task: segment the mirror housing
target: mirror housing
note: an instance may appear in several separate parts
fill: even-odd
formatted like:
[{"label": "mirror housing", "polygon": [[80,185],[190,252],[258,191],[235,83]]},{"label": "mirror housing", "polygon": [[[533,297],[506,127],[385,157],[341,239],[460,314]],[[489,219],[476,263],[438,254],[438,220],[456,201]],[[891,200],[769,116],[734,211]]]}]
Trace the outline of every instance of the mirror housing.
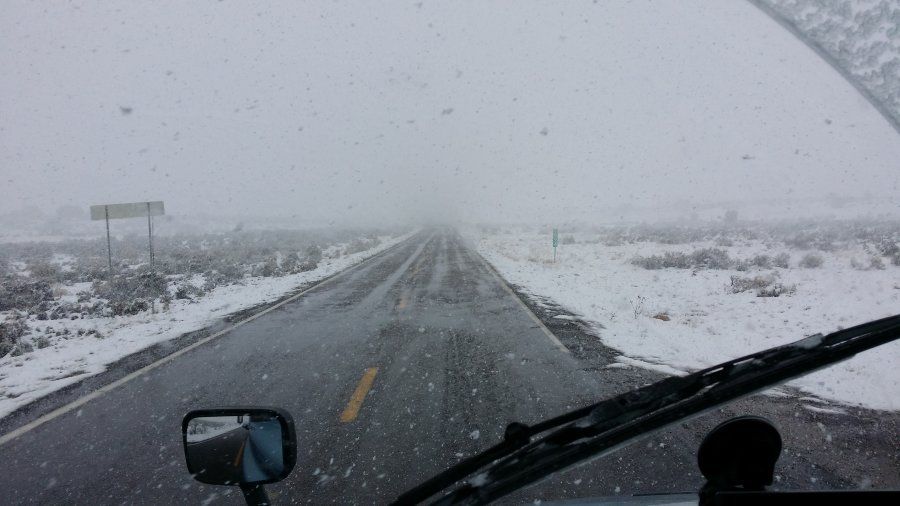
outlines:
[{"label": "mirror housing", "polygon": [[704,439],[698,451],[698,465],[702,474],[707,480],[707,484],[704,488],[714,490],[763,490],[773,482],[775,466],[782,449],[782,440],[778,431],[772,423],[765,418],[754,416],[740,416],[723,422],[714,428]]},{"label": "mirror housing", "polygon": [[188,471],[199,482],[216,485],[261,485],[280,481],[290,474],[296,464],[296,434],[293,420],[288,412],[275,408],[245,407],[227,407],[223,408],[192,410],[185,415],[182,422],[182,437]]}]

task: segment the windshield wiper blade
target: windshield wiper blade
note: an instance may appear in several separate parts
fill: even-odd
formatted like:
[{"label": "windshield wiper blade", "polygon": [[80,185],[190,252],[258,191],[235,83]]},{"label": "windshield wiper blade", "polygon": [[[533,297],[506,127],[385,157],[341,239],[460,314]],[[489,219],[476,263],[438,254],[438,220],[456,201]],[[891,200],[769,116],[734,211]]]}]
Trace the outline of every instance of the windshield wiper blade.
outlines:
[{"label": "windshield wiper blade", "polygon": [[477,454],[467,458],[441,473],[433,477],[401,495],[392,505],[398,505],[417,504],[493,462],[511,454],[530,443],[533,436],[584,417],[596,406],[590,405],[530,426],[517,422],[512,422],[506,427],[503,441]]},{"label": "windshield wiper blade", "polygon": [[[399,497],[396,504],[418,503],[486,467],[484,471],[449,494],[438,499],[435,504],[483,504],[588,458],[610,451],[636,437],[734,400],[846,359],[860,352],[900,338],[900,314],[843,330],[824,336],[820,334],[733,360],[681,377],[673,377],[580,409],[529,427],[521,424],[511,424],[503,442],[458,464]],[[565,425],[534,442],[530,442],[531,436]]]}]

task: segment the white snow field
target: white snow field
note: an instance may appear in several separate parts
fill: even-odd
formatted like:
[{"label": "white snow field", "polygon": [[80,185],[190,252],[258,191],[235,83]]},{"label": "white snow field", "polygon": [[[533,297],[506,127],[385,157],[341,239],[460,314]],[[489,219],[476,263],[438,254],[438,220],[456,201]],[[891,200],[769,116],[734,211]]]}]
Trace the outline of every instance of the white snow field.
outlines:
[{"label": "white snow field", "polygon": [[[883,265],[871,266],[872,248],[864,244],[842,245],[831,251],[813,251],[825,261],[820,268],[802,268],[797,265],[808,252],[771,240],[729,240],[731,247],[710,241],[670,244],[652,242],[602,241],[596,231],[560,230],[560,236],[575,243],[559,245],[558,261],[553,264],[550,229],[497,227],[466,231],[482,255],[511,283],[519,286],[538,303],[543,296],[587,320],[603,343],[624,353],[621,362],[674,374],[698,369],[817,333],[826,333],[900,312],[900,267],[883,258]],[[900,342],[894,342],[788,383],[802,391],[826,400],[884,410],[900,410]],[[631,263],[635,257],[674,252],[689,252],[711,247],[726,251],[731,258],[747,259],[759,254],[789,253],[789,267],[708,269],[660,268],[652,271]],[[753,279],[758,276],[796,291],[775,297],[759,297],[754,289],[733,293],[731,276]]]}]

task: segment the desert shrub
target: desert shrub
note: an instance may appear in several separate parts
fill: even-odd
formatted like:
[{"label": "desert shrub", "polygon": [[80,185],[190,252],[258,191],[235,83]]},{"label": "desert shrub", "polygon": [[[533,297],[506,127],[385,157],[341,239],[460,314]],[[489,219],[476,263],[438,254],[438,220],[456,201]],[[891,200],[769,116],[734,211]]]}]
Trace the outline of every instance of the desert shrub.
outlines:
[{"label": "desert shrub", "polygon": [[730,247],[734,246],[734,242],[731,238],[724,236],[722,236],[717,238],[715,244],[720,247]]},{"label": "desert shrub", "polygon": [[720,235],[720,230],[700,227],[695,227],[648,225],[638,225],[640,226],[618,227],[608,228],[603,231],[602,241],[606,244],[615,244],[641,242],[655,242],[663,244],[683,244],[702,241],[711,240]]},{"label": "desert shrub", "polygon": [[[94,282],[93,291],[97,297],[107,300],[110,312],[114,315],[132,315],[149,309],[153,300],[160,299],[167,300],[169,296],[167,279],[159,272],[146,271],[135,273],[131,272],[118,274],[108,281]],[[101,309],[101,313],[106,312]]]},{"label": "desert shrub", "polygon": [[28,328],[23,318],[16,317],[0,322],[0,358],[12,352],[20,342],[20,338],[24,336]]},{"label": "desert shrub", "polygon": [[20,310],[27,310],[37,306],[42,302],[52,300],[52,295],[51,284],[46,280],[39,279],[35,280],[13,275],[0,279],[0,311],[15,309]]},{"label": "desert shrub", "polygon": [[295,253],[290,253],[283,258],[282,257],[280,268],[285,274],[289,274],[299,272],[299,266],[301,262],[299,256]]},{"label": "desert shrub", "polygon": [[773,265],[776,267],[786,269],[790,267],[790,256],[787,252],[783,252],[776,255],[773,259]]},{"label": "desert shrub", "polygon": [[358,238],[352,240],[345,248],[345,254],[351,254],[363,251],[367,249],[367,243],[363,240]]},{"label": "desert shrub", "polygon": [[[156,257],[155,270],[166,275],[189,275],[218,271],[223,274],[225,280],[239,280],[255,264],[264,262],[278,251],[305,252],[298,255],[301,260],[308,257],[319,262],[321,249],[318,245],[330,245],[362,237],[360,229],[329,230],[246,230],[212,233],[183,233],[172,235],[161,235],[153,238]],[[62,273],[65,282],[104,281],[109,277],[105,236],[90,240],[76,239],[58,242],[8,243],[0,244],[0,273],[5,272],[11,260],[20,260],[26,263],[44,263],[56,253],[73,257],[72,268]],[[114,238],[112,243],[114,267],[118,272],[130,265],[147,264],[146,235],[140,234]],[[376,233],[369,233],[358,245],[367,248],[378,244]],[[234,275],[228,273],[238,270]]]},{"label": "desert shrub", "polygon": [[763,254],[761,255],[756,255],[750,259],[750,262],[753,266],[764,269],[769,269],[773,263],[772,258],[768,255]]},{"label": "desert shrub", "polygon": [[802,268],[809,268],[809,269],[821,267],[824,263],[822,256],[815,253],[808,253],[802,257],[798,265]]},{"label": "desert shrub", "polygon": [[885,265],[882,258],[879,256],[873,256],[870,258],[870,262],[869,266],[870,270],[885,270]]},{"label": "desert shrub", "polygon": [[[92,289],[77,297],[81,308],[61,308],[54,314],[62,318],[111,315],[115,312],[133,313],[149,306],[150,301],[160,299],[165,303],[170,297],[166,280],[202,274],[205,279],[198,292],[188,289],[180,295],[195,296],[219,286],[240,282],[246,275],[279,275],[316,269],[323,256],[322,247],[353,241],[351,250],[362,251],[378,245],[380,231],[364,235],[365,231],[349,229],[329,230],[239,230],[214,233],[189,232],[172,235],[161,235],[154,238],[156,259],[154,270],[160,275],[153,279],[141,279],[140,275],[148,270],[146,236],[142,234],[112,239],[114,274],[110,279],[105,236],[87,240],[75,239],[57,242],[0,243],[0,310],[19,309],[42,318],[50,318],[56,304],[53,300],[52,286],[56,283],[92,282]],[[64,271],[48,260],[57,254],[72,257],[72,261]],[[32,276],[21,276],[12,261],[22,261]],[[278,261],[278,252],[297,252]]]},{"label": "desert shrub", "polygon": [[864,263],[860,261],[855,258],[851,258],[850,263],[851,267],[856,270],[866,271],[869,270],[885,270],[885,265],[883,260],[880,256],[874,255],[869,258],[869,263]]},{"label": "desert shrub", "polygon": [[651,270],[657,270],[663,268],[662,263],[662,259],[659,255],[654,255],[647,257],[637,255],[631,259],[630,264],[646,269]]},{"label": "desert shrub", "polygon": [[198,249],[194,248],[181,248],[172,250],[164,262],[159,262],[162,272],[173,274],[182,274],[187,275],[202,272],[214,265],[217,260],[211,250]]},{"label": "desert shrub", "polygon": [[268,277],[279,276],[283,274],[282,268],[278,265],[277,257],[273,256],[266,259],[264,262],[254,265],[251,271],[251,276],[258,277]]},{"label": "desert shrub", "polygon": [[66,288],[59,284],[55,284],[51,286],[51,294],[54,299],[58,299],[64,296],[69,294]]},{"label": "desert shrub", "polygon": [[315,243],[306,248],[302,256],[298,253],[293,253],[284,258],[282,261],[281,269],[286,273],[294,273],[310,271],[316,269],[323,257],[323,253],[320,247]]},{"label": "desert shrub", "polygon": [[704,248],[688,254],[680,252],[666,252],[662,255],[652,255],[648,257],[637,256],[631,260],[632,264],[646,269],[653,270],[668,268],[688,269],[692,268],[705,269],[726,269],[733,266],[734,262],[723,249],[712,248]]},{"label": "desert shrub", "polygon": [[650,270],[656,270],[666,268],[675,268],[686,269],[691,268],[691,262],[689,257],[685,253],[679,252],[666,252],[662,255],[652,255],[648,257],[637,256],[630,262],[634,265]]},{"label": "desert shrub", "polygon": [[111,311],[112,315],[135,315],[149,310],[151,305],[149,301],[142,299],[137,299],[135,300],[127,301],[127,300],[112,302],[109,303],[109,307]]},{"label": "desert shrub", "polygon": [[785,244],[797,249],[815,249],[821,251],[833,251],[835,248],[834,241],[839,237],[832,231],[823,231],[815,228],[810,230],[795,231],[784,239]]},{"label": "desert shrub", "polygon": [[764,241],[770,244],[780,243],[795,249],[829,251],[861,244],[872,244],[881,249],[882,256],[893,257],[892,252],[895,247],[900,248],[900,227],[897,220],[823,221],[807,221],[768,223],[740,221],[730,224],[719,222],[695,223],[685,226],[667,224],[610,226],[600,228],[598,232],[604,244],[651,242],[666,244],[685,244],[701,241],[711,241],[718,247],[729,247],[744,241]]},{"label": "desert shrub", "polygon": [[314,270],[318,267],[318,262],[314,261],[311,259],[307,259],[299,263],[298,268],[299,272],[306,272]]},{"label": "desert shrub", "polygon": [[47,317],[38,319],[50,319],[54,320],[70,318],[72,314],[81,314],[81,305],[77,305],[65,303],[61,303],[41,314]]},{"label": "desert shrub", "polygon": [[13,347],[9,353],[13,357],[22,355],[22,354],[31,352],[35,349],[32,344],[26,341],[20,341]]},{"label": "desert shrub", "polygon": [[323,253],[321,248],[316,244],[312,244],[305,249],[306,260],[312,262],[316,264],[321,261],[323,257]]},{"label": "desert shrub", "polygon": [[210,291],[218,286],[229,285],[238,282],[244,278],[244,269],[240,266],[233,264],[224,263],[219,265],[214,269],[208,270],[203,273],[205,281],[204,280],[203,291]]},{"label": "desert shrub", "polygon": [[900,266],[900,252],[899,252],[891,257],[891,261],[892,265],[899,266]]},{"label": "desert shrub", "polygon": [[692,265],[690,257],[684,253],[680,252],[665,252],[661,258],[662,260],[662,267],[656,267],[659,268],[679,268],[686,269],[691,268]]},{"label": "desert shrub", "polygon": [[27,269],[30,271],[32,279],[46,280],[52,282],[57,281],[61,281],[62,277],[60,269],[57,265],[43,260],[33,260],[27,264]]},{"label": "desert shrub", "polygon": [[245,272],[243,268],[239,265],[233,264],[221,264],[216,266],[215,272],[223,279],[229,282],[238,281],[244,278]]},{"label": "desert shrub", "polygon": [[757,297],[778,297],[782,295],[790,295],[796,292],[796,285],[784,285],[780,283],[775,283],[770,286],[762,287],[757,290]]},{"label": "desert shrub", "polygon": [[174,298],[181,300],[192,300],[198,297],[202,297],[205,293],[203,289],[199,288],[192,284],[184,282],[178,285],[174,292]]},{"label": "desert shrub", "polygon": [[130,272],[118,274],[108,281],[96,283],[93,290],[96,296],[112,301],[132,300],[139,298],[153,299],[161,297],[168,293],[167,288],[168,284],[166,278],[158,272],[145,271],[136,273]]},{"label": "desert shrub", "polygon": [[706,248],[694,251],[691,255],[691,259],[693,266],[698,268],[719,269],[727,269],[731,267],[733,262],[725,250],[716,248]]},{"label": "desert shrub", "polygon": [[33,340],[35,345],[38,349],[42,349],[47,347],[50,346],[50,339],[45,336],[38,336]]},{"label": "desert shrub", "polygon": [[8,341],[4,340],[0,340],[0,358],[4,357],[11,352],[15,345]]},{"label": "desert shrub", "polygon": [[98,280],[102,280],[108,277],[109,273],[108,263],[100,259],[89,259],[79,262],[78,266],[72,272],[67,274],[67,281],[76,282],[93,282]]},{"label": "desert shrub", "polygon": [[900,246],[898,246],[897,242],[887,237],[882,237],[878,242],[876,247],[881,256],[885,256],[892,257],[900,255]]},{"label": "desert shrub", "polygon": [[771,285],[774,281],[774,277],[770,276],[756,276],[751,278],[736,276],[731,276],[731,280],[730,289],[731,293],[741,293],[750,290],[762,289]]},{"label": "desert shrub", "polygon": [[734,259],[732,267],[738,271],[747,271],[753,268],[770,269],[774,264],[773,258],[768,255],[756,255],[748,259]]},{"label": "desert shrub", "polygon": [[368,237],[366,238],[358,238],[354,239],[346,246],[345,250],[346,254],[358,253],[376,247],[381,241],[376,237]]}]

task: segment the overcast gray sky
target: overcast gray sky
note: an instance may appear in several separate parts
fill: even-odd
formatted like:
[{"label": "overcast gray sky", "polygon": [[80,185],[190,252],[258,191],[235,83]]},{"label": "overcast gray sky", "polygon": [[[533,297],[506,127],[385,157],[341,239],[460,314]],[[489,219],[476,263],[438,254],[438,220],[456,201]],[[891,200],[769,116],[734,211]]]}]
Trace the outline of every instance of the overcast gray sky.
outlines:
[{"label": "overcast gray sky", "polygon": [[0,21],[0,213],[32,204],[51,211],[58,206],[163,199],[169,213],[219,212],[302,216],[313,221],[394,222],[420,218],[506,220],[601,217],[608,206],[754,198],[761,196],[808,198],[827,193],[897,195],[899,178],[900,140],[894,130],[835,72],[792,36],[746,2],[382,2],[195,2],[6,2]]}]

